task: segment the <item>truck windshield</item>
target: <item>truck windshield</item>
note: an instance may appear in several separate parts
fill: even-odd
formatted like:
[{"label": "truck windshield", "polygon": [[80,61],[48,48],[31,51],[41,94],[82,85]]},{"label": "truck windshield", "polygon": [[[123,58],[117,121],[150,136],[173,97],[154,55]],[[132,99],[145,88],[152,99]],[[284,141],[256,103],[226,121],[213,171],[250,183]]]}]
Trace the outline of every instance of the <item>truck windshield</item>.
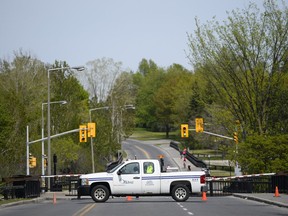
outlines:
[{"label": "truck windshield", "polygon": [[117,169],[119,169],[117,168],[124,164],[124,162],[123,162],[119,164],[115,167],[107,172],[108,173],[112,173]]}]

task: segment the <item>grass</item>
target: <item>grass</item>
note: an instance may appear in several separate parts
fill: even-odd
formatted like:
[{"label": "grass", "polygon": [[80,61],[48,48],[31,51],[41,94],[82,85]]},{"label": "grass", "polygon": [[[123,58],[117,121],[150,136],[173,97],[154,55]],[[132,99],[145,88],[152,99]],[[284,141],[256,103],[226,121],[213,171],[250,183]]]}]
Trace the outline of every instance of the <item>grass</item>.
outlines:
[{"label": "grass", "polygon": [[[147,140],[162,139],[166,139],[166,132],[154,132],[148,131],[144,128],[136,128],[133,133],[130,137],[131,138],[141,140]],[[169,135],[169,139],[171,139],[175,136],[175,132],[170,132]]]},{"label": "grass", "polygon": [[203,154],[208,155],[211,154],[209,155],[217,154],[217,151],[216,150],[208,149],[201,149],[199,150],[193,150],[193,154]]},{"label": "grass", "polygon": [[[210,175],[216,177],[228,177],[230,176],[230,172],[229,171],[217,170],[210,170]],[[233,177],[234,175],[234,173],[232,169],[231,174]]]}]

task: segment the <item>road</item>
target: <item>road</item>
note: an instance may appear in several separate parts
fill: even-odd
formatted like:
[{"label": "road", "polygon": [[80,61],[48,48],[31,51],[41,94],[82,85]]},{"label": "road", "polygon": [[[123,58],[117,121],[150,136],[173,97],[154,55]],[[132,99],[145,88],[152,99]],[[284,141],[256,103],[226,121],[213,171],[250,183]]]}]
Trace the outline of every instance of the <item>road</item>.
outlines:
[{"label": "road", "polygon": [[201,197],[190,197],[187,202],[179,203],[175,202],[169,197],[141,197],[137,199],[133,197],[132,201],[127,201],[126,198],[118,198],[110,199],[105,203],[94,203],[91,199],[71,200],[60,200],[54,205],[51,200],[33,204],[27,204],[0,209],[0,216],[29,216],[34,215],[49,216],[53,215],[70,216],[93,216],[97,215],[102,216],[125,216],[130,215],[145,216],[149,215],[154,216],[187,216],[191,215],[200,216],[247,216],[251,215],[255,216],[288,215],[288,209],[269,205],[253,201],[233,197],[229,196],[230,197],[208,197],[208,201],[201,201]]},{"label": "road", "polygon": [[[105,216],[125,216],[130,215],[145,216],[149,215],[154,216],[186,216],[190,215],[201,216],[245,216],[254,215],[252,216],[288,215],[288,209],[249,200],[237,198],[232,196],[225,197],[208,197],[208,201],[202,201],[200,197],[190,197],[187,202],[179,203],[175,202],[171,197],[141,197],[137,200],[134,196],[130,202],[125,197],[117,198],[111,198],[105,203],[96,203],[90,198],[68,200],[66,199],[57,199],[57,203],[53,204],[52,200],[44,200],[37,203],[32,203],[2,208],[0,207],[0,216],[29,216],[34,215],[49,216],[53,215],[70,216],[90,216],[94,215]],[[160,154],[164,155],[166,163],[172,166],[176,165],[175,161],[170,156],[167,152],[160,147],[152,145],[154,141],[143,143],[139,141],[131,140],[126,140],[123,144],[123,149],[127,152],[127,157],[132,159],[136,155],[137,158],[157,158]]]},{"label": "road", "polygon": [[[168,153],[159,147],[157,146],[160,145],[157,141],[151,141],[147,142],[134,140],[129,139],[127,140],[122,142],[122,147],[125,152],[126,152],[128,160],[129,159],[134,159],[136,155],[137,160],[138,159],[159,159],[159,155],[163,155],[164,157],[165,165],[168,165],[172,167],[176,167],[178,166]],[[157,144],[155,145],[152,144]]]}]

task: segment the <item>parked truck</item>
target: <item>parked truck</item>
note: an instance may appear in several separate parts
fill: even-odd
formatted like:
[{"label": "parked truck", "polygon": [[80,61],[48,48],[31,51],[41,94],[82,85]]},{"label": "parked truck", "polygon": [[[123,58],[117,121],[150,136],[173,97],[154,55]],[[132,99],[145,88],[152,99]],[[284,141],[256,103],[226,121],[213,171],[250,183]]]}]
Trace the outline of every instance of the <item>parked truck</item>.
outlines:
[{"label": "parked truck", "polygon": [[80,185],[78,188],[78,198],[85,195],[90,195],[95,202],[106,202],[110,196],[154,196],[165,196],[170,195],[175,201],[180,202],[186,201],[189,197],[191,193],[199,193],[208,191],[205,182],[205,171],[199,171],[171,172],[165,172],[158,160],[146,159],[140,160],[130,160],[122,162],[111,170],[106,172],[86,174],[80,176]]}]

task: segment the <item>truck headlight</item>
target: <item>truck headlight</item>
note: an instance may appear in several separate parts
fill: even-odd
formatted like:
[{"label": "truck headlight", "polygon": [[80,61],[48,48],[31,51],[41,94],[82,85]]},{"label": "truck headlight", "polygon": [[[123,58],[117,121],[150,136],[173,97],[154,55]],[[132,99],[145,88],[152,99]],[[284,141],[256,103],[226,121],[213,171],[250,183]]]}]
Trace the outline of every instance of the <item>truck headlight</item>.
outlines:
[{"label": "truck headlight", "polygon": [[83,178],[82,180],[81,178],[81,185],[89,185],[89,180],[87,178]]}]

